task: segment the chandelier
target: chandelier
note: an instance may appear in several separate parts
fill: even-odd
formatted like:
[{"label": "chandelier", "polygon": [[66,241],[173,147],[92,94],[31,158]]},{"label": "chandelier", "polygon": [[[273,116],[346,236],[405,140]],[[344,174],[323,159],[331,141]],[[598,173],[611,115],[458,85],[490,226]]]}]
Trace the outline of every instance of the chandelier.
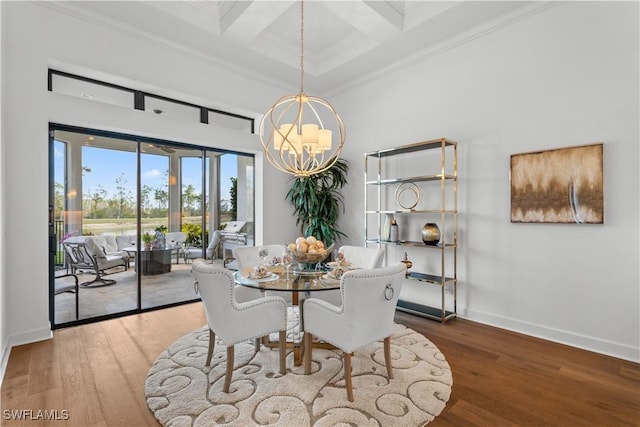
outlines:
[{"label": "chandelier", "polygon": [[[336,162],[345,142],[346,131],[342,120],[330,103],[322,98],[308,95],[304,91],[304,2],[301,0],[300,5],[301,24],[300,29],[301,48],[300,61],[300,93],[293,95],[286,95],[277,100],[262,117],[259,127],[259,134],[266,158],[278,170],[299,177],[307,177],[327,170]],[[336,142],[332,140],[336,130]]]}]

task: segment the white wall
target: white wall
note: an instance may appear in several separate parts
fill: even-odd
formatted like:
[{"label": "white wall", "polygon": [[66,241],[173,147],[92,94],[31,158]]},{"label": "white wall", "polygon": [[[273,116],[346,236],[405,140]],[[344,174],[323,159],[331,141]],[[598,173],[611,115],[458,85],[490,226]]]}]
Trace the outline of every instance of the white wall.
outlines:
[{"label": "white wall", "polygon": [[6,337],[11,345],[47,338],[51,335],[48,319],[47,223],[48,187],[48,123],[52,122],[161,138],[175,141],[256,153],[256,241],[280,241],[280,233],[274,228],[263,229],[263,223],[274,223],[291,214],[283,203],[270,205],[262,212],[262,183],[268,183],[273,188],[284,188],[287,177],[269,168],[263,170],[260,142],[256,136],[194,123],[188,124],[171,122],[154,115],[126,108],[100,104],[47,91],[47,66],[102,79],[116,79],[119,83],[211,107],[238,108],[232,112],[258,115],[280,96],[283,88],[269,87],[218,67],[214,64],[151,41],[137,38],[124,33],[113,33],[102,27],[55,11],[48,2],[37,4],[29,2],[2,2],[4,31],[10,36],[2,52],[5,67],[3,101],[5,118],[3,132],[3,157],[12,160],[4,163],[3,175],[10,178],[3,189],[5,247],[28,248],[26,257],[24,250],[8,251],[3,255],[6,320]]},{"label": "white wall", "polygon": [[[460,313],[465,317],[638,361],[639,336],[638,251],[638,7],[637,3],[578,3],[568,2],[406,69],[331,99],[348,126],[348,139],[344,155],[351,161],[350,182],[345,192],[348,210],[343,227],[354,243],[362,242],[362,152],[446,135],[460,142]],[[5,293],[0,308],[6,321],[3,338],[12,345],[48,337],[47,244],[47,128],[49,121],[223,147],[231,136],[228,131],[164,121],[151,115],[47,92],[47,66],[52,65],[63,70],[94,73],[97,78],[115,76],[167,96],[228,108],[237,107],[240,113],[262,112],[287,89],[262,85],[210,63],[153,42],[103,28],[52,10],[49,3],[2,2],[2,30],[9,40],[3,46],[2,151],[4,184],[0,209],[5,248],[29,248],[29,257],[22,251],[5,251],[0,259]],[[601,226],[535,225],[509,223],[509,155],[514,153],[588,143],[605,141],[606,224]],[[289,206],[283,201],[289,179],[269,166],[262,167],[259,140],[253,135],[232,135],[240,144],[229,148],[256,152],[257,242],[289,242],[297,234]],[[279,225],[262,229],[262,223]]]},{"label": "white wall", "polygon": [[[638,2],[565,2],[528,18],[332,99],[349,130],[344,156],[351,161],[350,185],[345,194],[350,217],[362,215],[363,152],[445,136],[459,142],[460,235],[459,266],[459,314],[466,318],[636,361],[640,360],[639,233],[639,81]],[[510,154],[600,142],[605,143],[605,225],[510,224],[509,166]],[[362,243],[362,224],[345,220],[344,227],[353,243]]]},{"label": "white wall", "polygon": [[[0,383],[1,385],[9,355],[8,346],[8,335],[6,317],[6,302],[5,293],[6,283],[4,265],[4,259],[5,225],[3,220],[4,204],[4,198],[0,198]],[[4,195],[4,166],[3,147],[4,137],[2,123],[3,123],[4,105],[3,91],[5,79],[3,55],[0,55],[0,192]],[[3,4],[0,2],[0,52],[4,51],[4,46],[6,39],[4,36],[3,15]]]}]

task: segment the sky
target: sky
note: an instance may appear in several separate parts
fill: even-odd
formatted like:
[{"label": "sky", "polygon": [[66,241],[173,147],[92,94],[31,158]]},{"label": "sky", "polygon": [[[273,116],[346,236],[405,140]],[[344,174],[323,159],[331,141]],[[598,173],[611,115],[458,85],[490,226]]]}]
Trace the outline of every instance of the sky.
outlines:
[{"label": "sky", "polygon": [[[116,194],[116,180],[122,172],[126,181],[125,185],[134,196],[136,192],[136,154],[132,152],[120,151],[88,147],[83,147],[83,166],[92,170],[83,174],[83,193],[93,193],[98,186],[102,186],[108,193],[108,198]],[[155,188],[162,188],[166,181],[165,174],[169,167],[168,156],[143,154],[141,161],[141,170],[142,184]],[[231,185],[230,177],[237,177],[237,156],[233,154],[226,154],[221,156],[221,199],[230,199],[229,193]],[[183,186],[191,184],[199,194],[202,186],[201,165],[199,158],[187,158],[183,163],[182,181]],[[64,161],[63,144],[56,141],[54,149],[54,178],[56,182],[64,183]]]}]

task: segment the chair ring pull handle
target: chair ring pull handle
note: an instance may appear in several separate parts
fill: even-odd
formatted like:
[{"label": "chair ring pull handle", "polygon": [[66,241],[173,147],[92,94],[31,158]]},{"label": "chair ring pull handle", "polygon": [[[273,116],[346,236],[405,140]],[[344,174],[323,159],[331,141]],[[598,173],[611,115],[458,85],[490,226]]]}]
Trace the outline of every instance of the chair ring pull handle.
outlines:
[{"label": "chair ring pull handle", "polygon": [[391,284],[387,284],[384,291],[384,296],[387,301],[392,300],[392,299],[394,295],[394,290]]},{"label": "chair ring pull handle", "polygon": [[194,281],[194,290],[197,295],[199,290],[199,285],[198,281]]}]

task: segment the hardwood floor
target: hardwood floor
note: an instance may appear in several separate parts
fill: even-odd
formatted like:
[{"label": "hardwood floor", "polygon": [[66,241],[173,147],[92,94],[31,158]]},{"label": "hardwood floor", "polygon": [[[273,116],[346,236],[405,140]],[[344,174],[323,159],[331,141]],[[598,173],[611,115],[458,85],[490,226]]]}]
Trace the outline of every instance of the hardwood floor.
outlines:
[{"label": "hardwood floor", "polygon": [[[640,426],[640,365],[455,318],[445,325],[398,311],[395,320],[425,335],[441,349],[452,369],[454,381],[453,391],[447,407],[429,426]],[[159,353],[183,334],[205,324],[205,318],[200,302],[163,310],[72,328],[55,330],[54,339],[13,348],[1,390],[1,426],[39,425],[139,427],[159,425],[146,406],[143,389],[147,371]],[[65,421],[26,421],[8,420],[6,410],[32,410],[34,417],[38,410],[57,410],[59,418],[70,417]]]}]

